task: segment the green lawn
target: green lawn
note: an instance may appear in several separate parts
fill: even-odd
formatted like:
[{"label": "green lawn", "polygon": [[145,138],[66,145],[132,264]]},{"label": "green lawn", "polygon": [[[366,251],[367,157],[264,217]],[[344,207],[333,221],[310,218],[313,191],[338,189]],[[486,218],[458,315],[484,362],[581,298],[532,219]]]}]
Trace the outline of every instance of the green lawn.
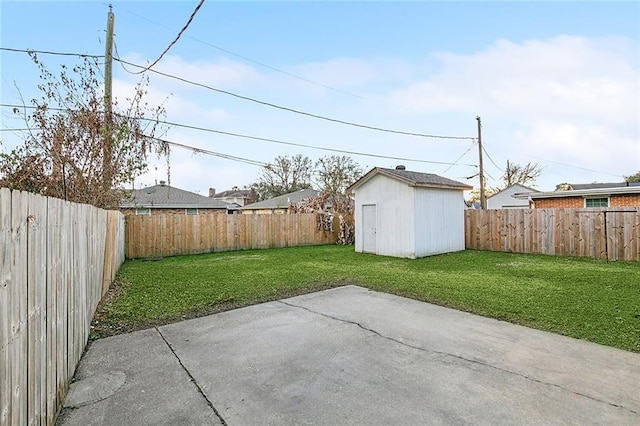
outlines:
[{"label": "green lawn", "polygon": [[120,270],[116,283],[101,305],[95,321],[94,338],[197,316],[345,284],[354,284],[380,291],[406,296],[535,328],[554,332],[640,353],[640,265],[636,263],[594,261],[590,259],[469,251],[410,260],[355,253],[353,246],[316,246],[295,248],[230,252],[167,258],[155,261],[133,260],[125,262]]}]

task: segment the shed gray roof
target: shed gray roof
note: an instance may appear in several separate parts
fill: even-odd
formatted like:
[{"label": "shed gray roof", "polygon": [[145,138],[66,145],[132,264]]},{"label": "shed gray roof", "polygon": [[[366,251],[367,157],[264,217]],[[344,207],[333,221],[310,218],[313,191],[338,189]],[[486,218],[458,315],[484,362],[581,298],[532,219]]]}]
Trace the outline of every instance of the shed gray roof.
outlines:
[{"label": "shed gray roof", "polygon": [[391,169],[376,167],[370,171],[348,188],[348,192],[363,184],[374,176],[380,174],[405,182],[411,186],[442,188],[465,190],[469,190],[473,188],[472,186],[443,177],[435,174],[409,171],[400,169]]},{"label": "shed gray roof", "polygon": [[257,210],[268,209],[287,208],[292,204],[297,203],[303,199],[317,197],[320,195],[320,191],[310,188],[305,189],[282,195],[269,199],[247,205],[239,208],[239,210]]},{"label": "shed gray roof", "polygon": [[164,184],[160,184],[132,191],[131,196],[123,200],[120,204],[120,208],[147,208],[151,207],[156,208],[212,208],[225,209],[230,205],[218,199],[207,197]]}]

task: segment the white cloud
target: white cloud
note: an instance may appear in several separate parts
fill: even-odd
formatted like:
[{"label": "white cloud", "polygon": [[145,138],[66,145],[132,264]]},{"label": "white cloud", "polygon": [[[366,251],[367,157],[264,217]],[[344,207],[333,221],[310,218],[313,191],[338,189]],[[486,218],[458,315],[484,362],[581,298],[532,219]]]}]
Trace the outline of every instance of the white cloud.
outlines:
[{"label": "white cloud", "polygon": [[[441,134],[474,134],[474,115],[481,114],[485,125],[485,140],[494,160],[501,165],[507,159],[518,162],[537,161],[527,155],[622,175],[633,173],[640,167],[638,116],[640,112],[640,80],[633,49],[627,40],[620,38],[591,39],[581,37],[559,36],[548,40],[535,40],[519,43],[501,39],[481,51],[467,55],[439,52],[428,58],[409,61],[392,58],[337,58],[324,62],[300,64],[291,68],[293,73],[336,88],[367,95],[375,100],[360,100],[323,89],[269,70],[258,71],[232,61],[192,62],[173,57],[166,67],[168,72],[211,85],[243,86],[239,93],[322,115],[385,127]],[[468,145],[401,138],[334,125],[235,100],[152,75],[149,98],[151,104],[162,102],[170,94],[166,104],[169,120],[224,130],[322,146],[334,146],[357,151],[442,161],[454,161]],[[212,185],[221,190],[250,183],[257,178],[258,168],[207,156],[176,152],[172,157],[172,181],[176,186],[204,191]],[[269,161],[277,155],[293,153],[294,148],[172,129],[166,138],[179,142],[262,161]],[[551,189],[559,181],[617,180],[613,177],[547,165],[539,184],[542,189]],[[450,178],[469,175],[468,168],[452,168]],[[130,89],[133,83],[118,80],[118,90]],[[441,173],[443,169],[421,165],[425,171]],[[387,164],[386,160],[363,159],[374,165]],[[322,151],[306,151],[312,157],[330,154]],[[463,163],[476,162],[472,157],[466,156]],[[494,169],[490,172],[498,179],[500,173]]]},{"label": "white cloud", "polygon": [[[501,39],[485,50],[469,55],[438,53],[432,57],[441,64],[441,69],[427,79],[391,93],[390,100],[402,111],[412,114],[423,114],[447,111],[482,115],[490,121],[497,138],[491,141],[495,151],[509,155],[520,155],[524,152],[546,158],[606,171],[615,171],[621,175],[637,169],[640,164],[640,156],[638,120],[640,116],[640,71],[637,65],[637,53],[625,38],[592,38],[559,36],[545,41],[533,40],[519,44]],[[498,130],[502,126],[508,127],[512,132]]]},{"label": "white cloud", "polygon": [[[260,74],[251,67],[241,62],[232,60],[222,57],[216,57],[209,60],[200,60],[190,61],[178,56],[166,55],[159,63],[154,66],[153,70],[210,86],[231,88],[242,87],[259,83],[261,79]],[[163,85],[184,90],[186,86],[182,82],[152,73],[154,80],[163,80]],[[125,60],[140,65],[147,65],[146,61],[138,54],[131,54],[126,56]]]},{"label": "white cloud", "polygon": [[560,36],[547,41],[530,41],[518,44],[505,40],[500,40],[484,51],[471,55],[462,55],[447,53],[434,54],[434,60],[441,62],[441,70],[425,81],[419,82],[392,94],[392,101],[412,112],[466,111],[476,109],[498,114],[519,115],[544,111],[549,115],[587,117],[600,116],[605,109],[606,116],[615,122],[624,121],[638,108],[637,100],[640,90],[639,75],[632,62],[637,56],[623,39],[617,38],[593,40],[580,37]]}]

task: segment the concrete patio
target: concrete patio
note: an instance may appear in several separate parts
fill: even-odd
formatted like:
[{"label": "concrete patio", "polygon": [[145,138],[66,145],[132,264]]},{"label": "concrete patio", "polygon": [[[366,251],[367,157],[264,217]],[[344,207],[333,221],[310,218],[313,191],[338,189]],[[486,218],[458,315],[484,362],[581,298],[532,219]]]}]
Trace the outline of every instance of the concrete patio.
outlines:
[{"label": "concrete patio", "polygon": [[229,425],[464,424],[599,424],[640,425],[640,355],[632,353],[354,286],[347,286],[95,341],[84,355],[58,421],[58,425],[177,425],[225,424]]}]

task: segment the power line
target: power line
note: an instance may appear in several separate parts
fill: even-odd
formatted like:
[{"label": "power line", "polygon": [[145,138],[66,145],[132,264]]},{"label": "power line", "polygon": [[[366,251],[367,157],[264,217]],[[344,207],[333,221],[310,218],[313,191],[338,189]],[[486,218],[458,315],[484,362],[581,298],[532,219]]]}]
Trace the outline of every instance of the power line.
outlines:
[{"label": "power line", "polygon": [[487,156],[491,162],[499,171],[504,172],[506,171],[500,167],[496,164],[487,151],[484,145],[483,145],[482,149],[483,151]]},{"label": "power line", "polygon": [[[251,63],[256,64],[299,80],[325,88],[337,92],[345,94],[362,99],[367,99],[360,95],[311,80],[267,64],[229,50],[193,36],[187,35],[187,37],[206,45],[223,52]],[[156,25],[166,28],[170,28],[169,27],[134,12],[118,6],[120,8],[131,14]]]},{"label": "power line", "polygon": [[[216,88],[180,77],[165,73],[126,61],[118,57],[113,59],[123,64],[133,66],[148,71],[189,84],[248,101],[293,113],[345,125],[383,132],[411,136],[427,138],[458,140],[474,140],[474,137],[462,136],[452,136],[428,134],[395,130],[383,128],[351,122],[319,115],[298,110],[263,101]],[[37,52],[58,55],[66,55],[86,57],[104,58],[104,55],[88,55],[76,53],[52,52],[4,48],[0,48],[0,50],[7,50],[21,52]],[[140,74],[141,72],[126,71],[133,74]]]},{"label": "power line", "polygon": [[[216,88],[180,77],[165,73],[156,70],[150,69],[150,71],[160,75],[213,91],[231,96],[240,99],[248,101],[293,113],[327,121],[334,122],[341,124],[383,132],[412,136],[428,138],[448,139],[463,140],[474,140],[474,137],[462,136],[450,136],[427,134],[401,131],[360,124],[327,117],[290,108],[252,98]],[[143,68],[143,66],[120,59],[113,58],[118,61],[134,67]]]},{"label": "power line", "polygon": [[47,51],[43,50],[23,49],[0,47],[0,50],[4,51],[26,53],[32,53],[52,55],[63,56],[73,56],[95,58],[104,58],[104,55],[99,55],[76,53],[67,52]]},{"label": "power line", "polygon": [[624,176],[622,175],[613,174],[596,170],[568,164],[556,161],[550,160],[545,159],[527,154],[524,154],[525,156],[533,158],[538,160],[561,165],[573,168],[587,171],[597,173],[603,174],[611,176],[620,177],[624,178]]},{"label": "power line", "polygon": [[[265,166],[269,164],[255,160],[252,160],[247,158],[235,156],[218,152],[208,150],[159,138],[146,135],[143,135],[144,137],[174,146],[175,146],[190,150],[197,154],[204,154],[216,156],[218,157],[246,163],[252,165]],[[1,128],[0,131],[28,131],[39,130],[38,128]]]},{"label": "power line", "polygon": [[473,141],[470,145],[468,149],[462,153],[459,157],[444,170],[443,173],[445,173],[454,166],[458,164],[458,163],[473,147],[475,143],[475,141]]},{"label": "power line", "polygon": [[[202,131],[236,137],[274,143],[320,150],[340,153],[378,158],[434,164],[449,165],[457,165],[455,163],[425,160],[420,160],[401,157],[379,155],[353,151],[336,149],[316,146],[299,143],[289,142],[273,139],[255,136],[241,134],[189,125],[172,122],[142,118],[143,120],[156,121],[163,124],[179,127]],[[470,164],[460,164],[464,166],[476,167],[476,165]]]},{"label": "power line", "polygon": [[240,162],[243,162],[251,165],[255,165],[263,167],[269,164],[255,160],[231,155],[208,150],[192,146],[175,142],[160,138],[143,135],[148,138],[164,143],[175,146],[190,150],[196,154],[205,154]]},{"label": "power line", "polygon": [[199,4],[195,8],[187,22],[180,31],[175,38],[166,48],[155,61],[141,71],[137,72],[137,74],[143,73],[149,70],[160,61],[163,57],[177,42],[189,26],[193,20],[195,16],[203,4],[205,0],[200,0]]},{"label": "power line", "polygon": [[[336,149],[286,141],[236,133],[197,126],[161,120],[140,117],[139,119],[145,121],[155,122],[177,127],[184,128],[229,136],[254,140],[306,148],[339,153],[369,157],[430,164],[434,164],[454,166],[456,165],[472,167],[478,167],[474,164],[457,164],[462,156],[454,163],[437,161],[413,159],[402,157],[389,156],[353,151]],[[18,105],[4,104],[0,104],[0,107],[23,107]],[[66,109],[60,108],[49,108],[55,110],[66,111]],[[23,106],[26,108],[36,108],[31,106]],[[122,117],[128,117],[121,114],[115,114]]]},{"label": "power line", "polygon": [[131,71],[125,67],[124,63],[121,61],[120,60],[120,55],[118,50],[118,46],[114,39],[114,46],[116,55],[115,57],[116,61],[118,61],[124,71],[130,74],[135,75],[139,74],[139,72]]}]

